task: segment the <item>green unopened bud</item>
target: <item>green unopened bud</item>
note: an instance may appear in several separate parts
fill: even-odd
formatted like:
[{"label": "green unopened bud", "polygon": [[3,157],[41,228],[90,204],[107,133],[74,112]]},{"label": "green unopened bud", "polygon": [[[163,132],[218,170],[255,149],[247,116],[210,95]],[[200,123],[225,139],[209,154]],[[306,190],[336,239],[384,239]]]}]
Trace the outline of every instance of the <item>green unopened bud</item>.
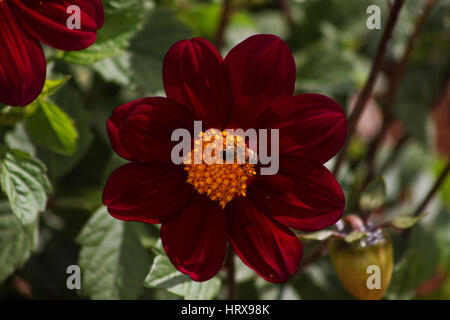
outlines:
[{"label": "green unopened bud", "polygon": [[329,246],[332,263],[343,286],[354,297],[361,300],[378,300],[382,298],[389,285],[393,269],[393,256],[392,241],[388,233],[384,231],[379,230],[369,233],[368,237],[349,243],[341,239],[333,239],[329,242]]}]

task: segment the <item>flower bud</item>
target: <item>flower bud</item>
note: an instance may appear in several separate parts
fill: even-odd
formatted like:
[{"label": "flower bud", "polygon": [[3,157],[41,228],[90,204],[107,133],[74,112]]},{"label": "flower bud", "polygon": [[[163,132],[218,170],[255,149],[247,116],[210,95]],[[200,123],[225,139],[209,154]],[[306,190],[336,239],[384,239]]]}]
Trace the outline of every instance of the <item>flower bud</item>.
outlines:
[{"label": "flower bud", "polygon": [[341,239],[332,239],[329,243],[330,254],[333,265],[340,281],[346,290],[354,297],[361,300],[378,300],[382,298],[389,285],[393,269],[393,256],[392,241],[387,231],[377,230],[365,238],[349,243]]}]

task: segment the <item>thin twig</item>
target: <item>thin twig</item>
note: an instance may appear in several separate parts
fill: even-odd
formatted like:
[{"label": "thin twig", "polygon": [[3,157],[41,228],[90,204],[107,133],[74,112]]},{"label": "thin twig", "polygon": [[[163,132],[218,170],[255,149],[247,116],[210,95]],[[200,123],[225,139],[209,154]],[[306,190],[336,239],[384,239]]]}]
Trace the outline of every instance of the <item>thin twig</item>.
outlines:
[{"label": "thin twig", "polygon": [[223,0],[221,15],[220,20],[217,31],[216,36],[215,42],[216,48],[220,51],[223,49],[225,41],[224,38],[226,29],[231,17],[232,9],[232,0]]},{"label": "thin twig", "polygon": [[233,250],[230,248],[228,252],[227,258],[226,261],[227,281],[228,285],[228,300],[232,300],[236,299],[236,288],[235,275],[234,254]]},{"label": "thin twig", "polygon": [[395,69],[386,101],[383,111],[383,122],[382,127],[377,135],[370,144],[366,156],[369,177],[365,181],[371,181],[373,177],[375,169],[375,160],[378,149],[385,137],[394,120],[392,112],[401,83],[404,77],[411,54],[417,42],[418,37],[436,1],[432,0],[428,0],[424,6],[423,10],[416,20],[414,31],[409,38],[408,43],[402,58]]},{"label": "thin twig", "polygon": [[289,0],[277,0],[278,4],[279,5],[283,16],[289,28],[291,29],[294,27],[295,23],[294,19],[293,18],[291,10],[291,6]]},{"label": "thin twig", "polygon": [[391,37],[400,12],[405,0],[396,0],[393,6],[377,49],[369,77],[358,97],[354,109],[349,118],[348,125],[348,131],[346,139],[340,153],[338,155],[333,171],[334,175],[338,175],[340,169],[347,152],[349,142],[354,132],[359,119],[371,95],[376,82],[376,80],[381,70],[382,62],[383,62],[388,44]]},{"label": "thin twig", "polygon": [[441,173],[438,178],[435,182],[433,186],[428,193],[421,203],[417,208],[414,213],[414,217],[420,215],[434,196],[439,189],[442,184],[445,180],[447,176],[450,172],[450,162],[449,160],[446,166]]},{"label": "thin twig", "polygon": [[[392,167],[403,149],[403,148],[406,143],[411,137],[407,132],[403,132],[402,136],[398,139],[396,145],[392,149],[391,154],[388,159],[384,161],[384,163],[379,171],[380,174],[387,171],[388,169]],[[354,192],[355,197],[359,197],[363,189],[373,180],[374,176],[374,170],[367,170],[367,172],[364,181],[361,185],[361,188]],[[437,97],[435,101],[429,109],[431,111],[436,108],[439,103],[447,93],[446,89],[448,85],[444,85],[441,91],[442,93],[437,95]]]}]

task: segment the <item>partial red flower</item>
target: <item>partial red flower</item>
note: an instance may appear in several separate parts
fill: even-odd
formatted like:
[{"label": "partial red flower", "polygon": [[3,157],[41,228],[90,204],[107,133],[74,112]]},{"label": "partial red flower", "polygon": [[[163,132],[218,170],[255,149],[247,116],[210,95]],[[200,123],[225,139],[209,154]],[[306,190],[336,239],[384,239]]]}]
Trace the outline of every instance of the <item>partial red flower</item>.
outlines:
[{"label": "partial red flower", "polygon": [[[40,41],[52,47],[63,50],[82,50],[94,43],[96,39],[96,31],[103,26],[104,18],[103,7],[100,0],[0,0],[0,102],[13,106],[25,106],[34,100],[41,92],[45,82],[46,74],[46,62]],[[66,11],[73,4],[80,8],[80,14],[81,29],[71,29],[67,27],[67,21],[71,14]]]},{"label": "partial red flower", "polygon": [[[296,74],[294,59],[287,45],[278,37],[271,35],[255,35],[240,43],[223,59],[217,50],[205,39],[196,38],[177,42],[167,53],[163,66],[163,79],[167,98],[155,97],[140,99],[118,107],[108,120],[107,129],[113,150],[131,162],[118,168],[109,178],[104,189],[103,200],[111,215],[117,219],[139,221],[155,224],[161,223],[161,239],[166,253],[177,269],[197,281],[207,280],[214,276],[222,266],[228,243],[242,260],[266,280],[277,283],[285,281],[298,269],[303,252],[302,245],[291,229],[310,231],[318,230],[334,224],[339,220],[344,210],[345,200],[342,190],[333,176],[323,165],[339,151],[346,135],[347,123],[342,109],[334,100],[319,94],[306,94],[293,96]],[[171,142],[171,133],[178,128],[186,128],[192,133],[194,120],[202,120],[203,128],[230,129],[280,129],[280,166],[276,175],[259,175],[251,165],[222,165],[214,172],[206,165],[174,165],[171,160],[171,151],[176,142]],[[246,181],[239,191],[235,192],[236,180],[240,175]],[[204,185],[214,185],[214,192],[205,192]],[[207,172],[213,179],[208,179],[200,172]]]}]

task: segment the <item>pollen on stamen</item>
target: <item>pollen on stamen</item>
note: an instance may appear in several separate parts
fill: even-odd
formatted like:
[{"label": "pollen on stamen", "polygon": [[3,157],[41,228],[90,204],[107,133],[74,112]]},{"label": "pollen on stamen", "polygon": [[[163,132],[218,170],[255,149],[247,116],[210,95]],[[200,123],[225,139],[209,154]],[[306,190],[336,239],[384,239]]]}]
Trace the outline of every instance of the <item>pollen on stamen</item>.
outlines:
[{"label": "pollen on stamen", "polygon": [[[196,139],[194,143],[194,150],[186,157],[191,160],[189,164],[185,164],[185,169],[188,174],[187,182],[193,186],[201,194],[206,194],[211,200],[219,202],[219,204],[223,209],[228,202],[239,196],[246,196],[247,182],[248,178],[256,174],[253,164],[248,163],[247,159],[244,163],[238,164],[236,160],[237,156],[234,154],[234,163],[230,164],[223,159],[223,163],[220,164],[216,163],[208,164],[204,162],[203,153],[206,147],[212,143],[217,145],[215,150],[223,149],[227,151],[227,141],[226,137],[227,133],[225,131],[221,132],[217,130],[215,133],[205,136],[203,132],[199,135],[204,139]],[[233,142],[233,149],[237,150],[235,147],[242,143],[241,137],[237,136],[232,136],[230,140]],[[194,161],[194,153],[201,152],[202,158],[202,162],[197,164]],[[212,156],[216,156],[213,151]],[[222,139],[218,139],[220,135]]]}]

